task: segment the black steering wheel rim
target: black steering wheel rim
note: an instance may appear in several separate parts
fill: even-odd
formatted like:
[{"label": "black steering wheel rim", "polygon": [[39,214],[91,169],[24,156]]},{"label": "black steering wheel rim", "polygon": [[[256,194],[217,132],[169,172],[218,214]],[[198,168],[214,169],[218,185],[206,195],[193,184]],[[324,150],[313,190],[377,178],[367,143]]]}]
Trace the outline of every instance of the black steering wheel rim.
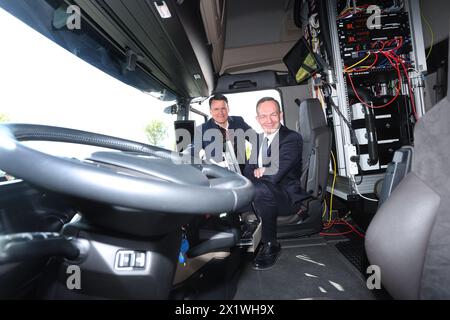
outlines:
[{"label": "black steering wheel rim", "polygon": [[183,214],[215,214],[234,211],[250,203],[254,193],[253,184],[244,177],[215,165],[198,165],[197,168],[206,176],[213,177],[208,184],[203,183],[196,185],[161,180],[121,174],[105,167],[93,165],[80,160],[57,157],[26,146],[22,141],[50,141],[82,144],[154,156],[166,160],[158,163],[163,167],[168,165],[167,172],[176,168],[192,173],[191,157],[188,158],[178,153],[157,147],[115,137],[90,132],[51,126],[23,124],[0,125],[0,168],[7,172],[41,188],[89,200],[151,212]]}]

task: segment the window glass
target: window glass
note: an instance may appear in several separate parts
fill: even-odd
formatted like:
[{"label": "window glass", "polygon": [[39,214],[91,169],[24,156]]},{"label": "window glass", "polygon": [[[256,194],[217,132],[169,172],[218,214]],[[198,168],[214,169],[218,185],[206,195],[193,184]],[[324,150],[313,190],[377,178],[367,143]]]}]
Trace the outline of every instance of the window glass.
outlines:
[{"label": "window glass", "polygon": [[[173,101],[161,101],[149,94],[131,87],[96,68],[64,49],[0,8],[0,39],[4,45],[0,53],[0,86],[2,93],[0,97],[0,122],[41,124],[73,128],[104,134],[156,145],[173,150],[175,145],[173,122],[176,116],[163,112],[166,107],[172,105]],[[30,145],[38,145],[46,151],[59,154],[67,152],[84,153],[85,147],[69,145],[55,147],[55,143],[34,142]]]}]

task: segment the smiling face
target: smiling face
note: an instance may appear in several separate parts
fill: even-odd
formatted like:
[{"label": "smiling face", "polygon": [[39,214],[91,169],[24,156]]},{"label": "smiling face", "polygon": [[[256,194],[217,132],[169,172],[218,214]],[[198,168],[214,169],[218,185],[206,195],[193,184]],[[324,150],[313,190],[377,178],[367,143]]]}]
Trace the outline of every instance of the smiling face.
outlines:
[{"label": "smiling face", "polygon": [[276,132],[279,128],[281,124],[280,123],[283,113],[279,109],[277,103],[274,101],[266,101],[259,104],[257,108],[257,116],[256,118],[258,122],[266,135]]},{"label": "smiling face", "polygon": [[223,100],[213,100],[211,103],[210,109],[210,113],[212,117],[215,121],[218,124],[223,126],[227,123],[228,119],[229,108],[227,102]]}]

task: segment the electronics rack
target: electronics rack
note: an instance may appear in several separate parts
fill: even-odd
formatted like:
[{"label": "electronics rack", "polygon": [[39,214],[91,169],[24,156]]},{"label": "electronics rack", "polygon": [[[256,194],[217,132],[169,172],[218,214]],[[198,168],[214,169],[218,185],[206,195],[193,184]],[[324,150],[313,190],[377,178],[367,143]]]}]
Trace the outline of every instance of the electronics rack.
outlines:
[{"label": "electronics rack", "polygon": [[[305,34],[314,52],[330,63],[330,75],[323,74],[313,81],[314,93],[325,103],[323,83],[327,83],[329,99],[336,107],[328,107],[329,121],[334,128],[334,140],[333,149],[336,155],[338,179],[343,188],[335,193],[340,197],[347,198],[356,194],[372,193],[376,182],[383,177],[387,164],[391,161],[394,151],[404,145],[413,145],[413,129],[416,122],[424,113],[422,73],[426,71],[426,65],[420,16],[419,0],[350,1],[334,0],[320,3],[314,0],[308,0],[309,23]],[[327,19],[318,19],[319,15],[324,13],[323,5],[326,6]],[[330,43],[325,43],[328,36]],[[371,7],[374,3],[378,7]]]}]

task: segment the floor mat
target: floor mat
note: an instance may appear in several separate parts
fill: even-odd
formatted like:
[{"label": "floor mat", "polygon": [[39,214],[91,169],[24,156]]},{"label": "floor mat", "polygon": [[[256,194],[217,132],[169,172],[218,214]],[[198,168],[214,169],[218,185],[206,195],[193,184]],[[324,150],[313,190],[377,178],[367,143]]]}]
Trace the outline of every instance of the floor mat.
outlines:
[{"label": "floor mat", "polygon": [[366,271],[369,264],[365,253],[364,242],[362,241],[343,241],[336,244],[336,247],[352,264],[356,268],[364,275],[366,275]]},{"label": "floor mat", "polygon": [[264,271],[256,271],[251,268],[251,261],[247,264],[240,277],[236,294],[234,299],[263,299],[272,300],[311,299],[375,299],[375,294],[367,288],[365,280],[361,273],[345,259],[333,245],[325,242],[320,244],[316,243],[308,245],[293,246],[288,243],[282,244],[283,249],[277,262],[272,269]]}]

